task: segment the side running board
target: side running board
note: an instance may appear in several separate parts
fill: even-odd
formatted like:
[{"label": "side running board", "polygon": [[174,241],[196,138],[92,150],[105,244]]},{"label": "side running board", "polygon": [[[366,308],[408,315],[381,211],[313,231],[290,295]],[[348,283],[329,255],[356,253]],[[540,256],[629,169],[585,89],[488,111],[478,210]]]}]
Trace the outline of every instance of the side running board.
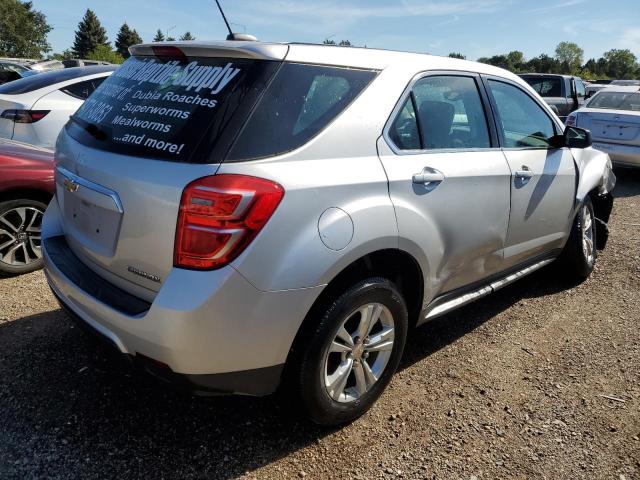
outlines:
[{"label": "side running board", "polygon": [[442,315],[472,302],[498,290],[543,267],[554,261],[554,258],[548,258],[516,271],[498,280],[492,282],[473,291],[461,295],[443,303],[436,303],[437,300],[433,302],[434,306],[428,309],[424,319],[426,321]]}]

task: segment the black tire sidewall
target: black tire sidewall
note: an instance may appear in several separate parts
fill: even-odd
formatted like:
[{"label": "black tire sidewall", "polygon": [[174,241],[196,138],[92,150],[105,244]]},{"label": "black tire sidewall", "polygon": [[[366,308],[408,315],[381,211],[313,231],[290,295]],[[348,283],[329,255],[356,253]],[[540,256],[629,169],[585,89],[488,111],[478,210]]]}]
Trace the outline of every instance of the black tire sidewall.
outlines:
[{"label": "black tire sidewall", "polygon": [[[14,199],[0,202],[0,215],[2,215],[8,211],[20,207],[26,207],[37,208],[44,214],[47,207],[46,204],[37,200],[24,198],[22,199]],[[7,276],[18,275],[34,271],[42,268],[43,263],[42,257],[41,259],[24,266],[11,266],[4,263],[0,262],[0,276]]]},{"label": "black tire sidewall", "polygon": [[[299,390],[305,411],[314,422],[325,425],[337,425],[351,421],[365,413],[375,402],[386,388],[397,368],[403,352],[408,326],[408,316],[406,304],[398,289],[388,280],[381,278],[370,278],[355,285],[334,301],[325,309],[316,329],[310,337],[308,347],[302,356],[299,381]],[[362,305],[375,302],[383,304],[390,310],[394,320],[394,346],[386,368],[374,386],[361,397],[353,402],[345,403],[337,402],[330,397],[324,385],[324,356],[329,344],[335,337],[345,317]]]},{"label": "black tire sidewall", "polygon": [[[562,256],[563,263],[566,269],[566,274],[578,280],[583,280],[587,278],[594,269],[598,254],[596,246],[597,244],[597,225],[593,205],[591,199],[587,196],[580,206],[577,214],[574,220],[571,233],[564,250]],[[584,217],[583,213],[585,205],[589,209],[594,227],[593,250],[593,261],[589,262],[584,252],[582,244],[582,227],[584,223]]]}]

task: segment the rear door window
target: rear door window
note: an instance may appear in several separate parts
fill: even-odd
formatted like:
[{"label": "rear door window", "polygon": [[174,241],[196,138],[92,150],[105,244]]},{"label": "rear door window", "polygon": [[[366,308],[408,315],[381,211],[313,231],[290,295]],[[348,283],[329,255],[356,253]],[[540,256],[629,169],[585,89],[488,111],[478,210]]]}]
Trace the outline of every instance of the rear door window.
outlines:
[{"label": "rear door window", "polygon": [[413,92],[418,113],[418,120],[423,142],[423,149],[457,149],[490,148],[490,138],[486,117],[476,82],[473,77],[457,76],[430,76],[417,81],[413,88]]},{"label": "rear door window", "polygon": [[435,75],[422,78],[415,83],[408,99],[389,130],[389,137],[400,150],[424,149],[428,150],[451,149],[467,149],[490,148],[491,144],[487,120],[476,81],[473,77],[460,75]]},{"label": "rear door window", "polygon": [[95,90],[71,119],[66,128],[70,135],[80,142],[97,149],[137,156],[180,162],[211,163],[220,162],[256,100],[277,68],[279,62],[241,58],[174,57],[133,56]]},{"label": "rear door window", "polygon": [[96,89],[104,80],[106,78],[98,78],[70,85],[69,85],[61,89],[61,90],[69,95],[82,100],[86,100]]},{"label": "rear door window", "polygon": [[342,112],[369,83],[376,75],[376,71],[290,63],[285,63],[263,96],[229,154],[228,161],[239,161],[276,155],[298,148],[310,140]]}]

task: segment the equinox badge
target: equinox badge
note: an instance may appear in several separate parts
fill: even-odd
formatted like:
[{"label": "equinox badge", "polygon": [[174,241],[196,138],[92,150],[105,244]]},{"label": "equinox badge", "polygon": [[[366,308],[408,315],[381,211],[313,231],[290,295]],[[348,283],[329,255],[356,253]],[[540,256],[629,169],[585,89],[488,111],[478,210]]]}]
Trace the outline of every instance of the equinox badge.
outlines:
[{"label": "equinox badge", "polygon": [[132,273],[152,281],[158,283],[162,282],[159,276],[150,274],[137,268],[130,265],[127,265],[127,270]]}]

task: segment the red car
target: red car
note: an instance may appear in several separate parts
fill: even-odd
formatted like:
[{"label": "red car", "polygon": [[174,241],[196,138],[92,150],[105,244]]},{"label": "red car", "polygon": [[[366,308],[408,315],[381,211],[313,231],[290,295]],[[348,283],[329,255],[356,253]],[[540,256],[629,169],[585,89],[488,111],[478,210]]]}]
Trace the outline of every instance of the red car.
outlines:
[{"label": "red car", "polygon": [[0,139],[0,275],[11,275],[24,273],[39,269],[42,265],[41,244],[41,222],[45,210],[54,193],[53,151],[17,142]]}]

